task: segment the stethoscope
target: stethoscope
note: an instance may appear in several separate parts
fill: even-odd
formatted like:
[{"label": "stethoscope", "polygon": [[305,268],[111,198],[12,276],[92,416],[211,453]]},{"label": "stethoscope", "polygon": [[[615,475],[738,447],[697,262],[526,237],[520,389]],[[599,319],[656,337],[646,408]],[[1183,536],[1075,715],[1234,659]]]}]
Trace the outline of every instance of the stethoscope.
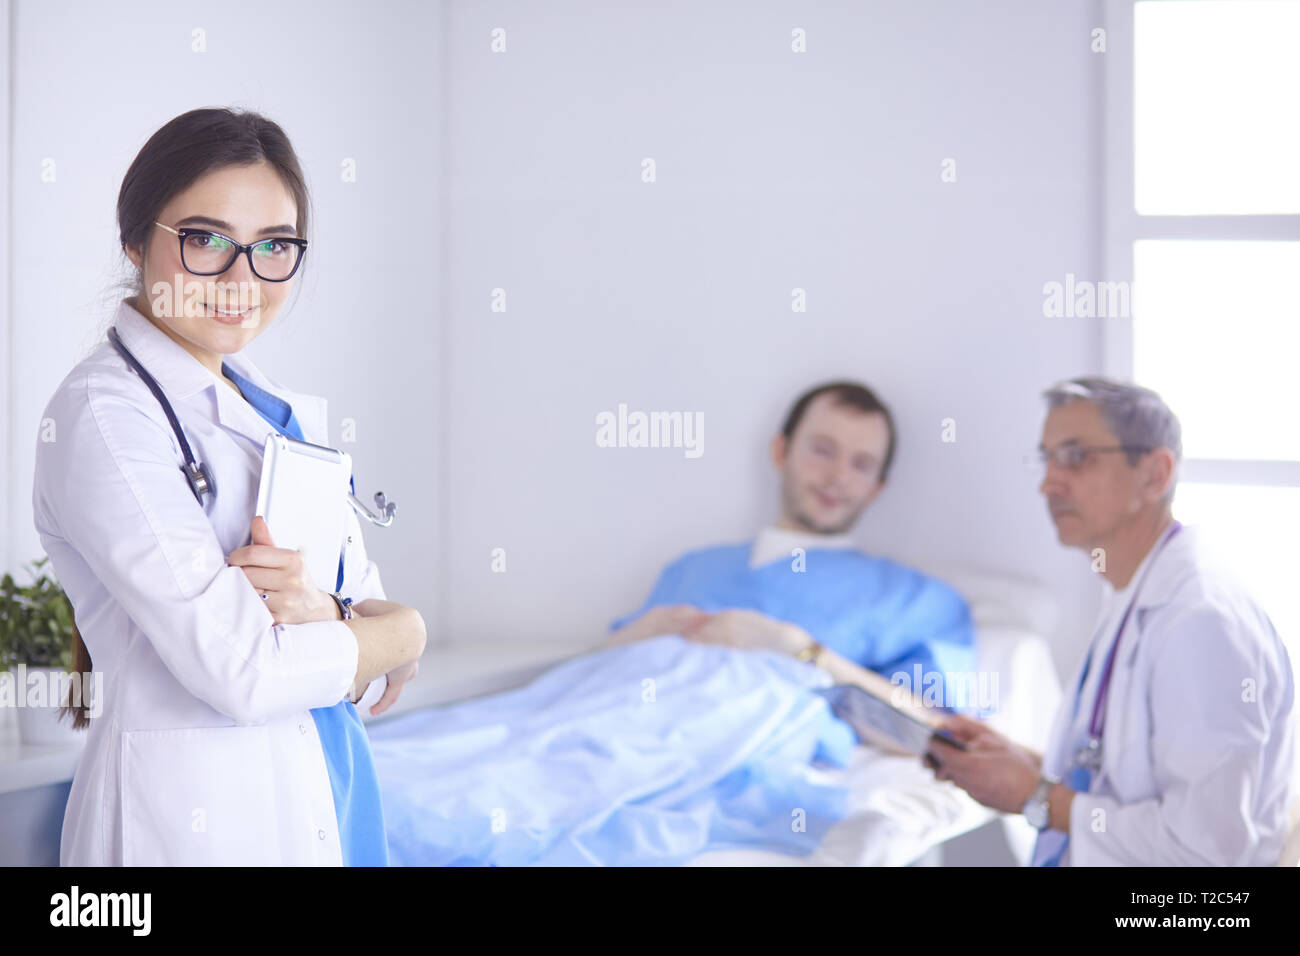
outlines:
[{"label": "stethoscope", "polygon": [[[110,328],[107,334],[113,346],[139,375],[162,407],[172,429],[178,439],[185,461],[181,470],[200,505],[204,504],[204,496],[211,495],[215,500],[217,489],[212,474],[204,463],[195,460],[189,444],[170,403],[156,380],[131,353],[121,341],[115,329]],[[382,492],[377,492],[373,498],[380,514],[374,513],[350,491],[348,500],[355,512],[377,526],[387,527],[392,524],[397,507],[396,503],[388,501]]]},{"label": "stethoscope", "polygon": [[[1102,741],[1104,732],[1106,707],[1115,658],[1126,624],[1135,605],[1145,578],[1159,553],[1182,528],[1181,522],[1174,521],[1155,549],[1143,573],[1143,580],[1139,581],[1121,619],[1113,642],[1107,655],[1092,710],[1087,739],[1075,752],[1075,765],[1095,774],[1100,770],[1102,762]],[[1076,694],[1076,700],[1081,694],[1089,671],[1086,664]]]}]

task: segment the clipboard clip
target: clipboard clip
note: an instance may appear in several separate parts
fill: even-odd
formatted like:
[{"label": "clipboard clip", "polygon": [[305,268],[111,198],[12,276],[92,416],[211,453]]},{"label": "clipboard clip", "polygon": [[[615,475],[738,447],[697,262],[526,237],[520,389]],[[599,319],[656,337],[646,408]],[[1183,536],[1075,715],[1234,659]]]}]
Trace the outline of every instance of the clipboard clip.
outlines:
[{"label": "clipboard clip", "polygon": [[389,502],[383,492],[375,492],[374,499],[379,515],[373,512],[353,493],[349,493],[349,502],[357,514],[373,524],[382,527],[389,527],[393,522],[397,506],[396,502]]}]

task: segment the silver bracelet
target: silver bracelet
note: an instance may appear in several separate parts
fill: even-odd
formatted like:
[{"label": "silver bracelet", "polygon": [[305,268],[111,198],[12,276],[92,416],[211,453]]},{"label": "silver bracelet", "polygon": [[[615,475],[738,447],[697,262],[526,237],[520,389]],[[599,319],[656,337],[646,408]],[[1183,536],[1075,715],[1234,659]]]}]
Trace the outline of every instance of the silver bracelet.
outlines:
[{"label": "silver bracelet", "polygon": [[353,619],[354,615],[352,607],[352,598],[343,598],[336,592],[331,592],[330,595],[337,605],[341,615],[341,619],[345,621]]}]

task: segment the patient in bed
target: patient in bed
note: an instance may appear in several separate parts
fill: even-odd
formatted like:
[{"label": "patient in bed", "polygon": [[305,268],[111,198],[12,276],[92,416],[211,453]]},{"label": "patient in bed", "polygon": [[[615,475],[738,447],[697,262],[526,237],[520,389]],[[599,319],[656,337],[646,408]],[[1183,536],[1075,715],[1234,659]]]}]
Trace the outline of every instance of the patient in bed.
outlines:
[{"label": "patient in bed", "polygon": [[671,865],[691,862],[704,852],[727,847],[761,848],[788,856],[809,857],[850,807],[850,787],[832,777],[831,768],[846,766],[853,749],[853,734],[811,689],[825,683],[824,674],[787,656],[745,653],[664,635],[580,656],[555,666],[525,687],[448,706],[419,711],[368,727],[380,781],[390,860],[395,865]]},{"label": "patient in bed", "polygon": [[[988,703],[971,699],[975,664],[973,623],[966,601],[943,582],[889,560],[864,553],[853,545],[847,533],[883,490],[894,457],[895,433],[891,412],[867,386],[842,381],[814,388],[796,400],[771,445],[771,457],[781,479],[780,518],[751,542],[694,550],[667,566],[641,609],[612,623],[611,644],[623,644],[670,632],[700,643],[767,651],[814,662],[837,683],[857,683],[898,700],[910,693],[922,707],[972,711]],[[926,779],[914,760],[862,748],[854,754],[848,819],[815,852],[817,862],[896,865],[915,861],[940,842],[986,822],[988,816],[963,795]]]},{"label": "patient in bed", "polygon": [[695,641],[783,653],[814,661],[838,681],[881,686],[877,674],[919,696],[923,705],[961,708],[967,702],[953,698],[968,682],[944,680],[947,674],[968,674],[974,666],[973,626],[966,602],[944,583],[889,560],[864,553],[853,545],[847,533],[884,488],[895,450],[894,424],[888,408],[865,385],[845,382],[814,387],[795,402],[771,445],[771,457],[781,477],[781,513],[775,525],[762,530],[754,541],[693,551],[668,565],[641,609],[614,622],[611,643],[619,644],[661,634],[680,634]]},{"label": "patient in bed", "polygon": [[[861,385],[839,384],[811,392],[796,403],[772,451],[783,478],[782,518],[753,544],[690,553],[665,570],[644,608],[617,625],[611,646],[562,663],[521,689],[398,717],[368,728],[381,787],[390,859],[398,865],[670,865],[705,860],[709,851],[745,847],[826,862],[911,862],[939,825],[953,787],[937,783],[915,758],[890,757],[868,768],[867,786],[850,765],[866,751],[814,690],[834,681],[893,680],[918,692],[934,690],[934,677],[973,666],[972,624],[959,595],[932,578],[850,547],[845,533],[882,488],[894,451],[890,413]],[[932,808],[903,825],[899,819],[917,805]]]}]

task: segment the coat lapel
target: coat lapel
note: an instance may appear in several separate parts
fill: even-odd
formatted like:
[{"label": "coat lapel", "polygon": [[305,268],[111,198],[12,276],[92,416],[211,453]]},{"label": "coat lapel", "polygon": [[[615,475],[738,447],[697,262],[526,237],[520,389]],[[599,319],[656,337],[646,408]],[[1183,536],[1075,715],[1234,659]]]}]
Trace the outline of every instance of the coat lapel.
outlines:
[{"label": "coat lapel", "polygon": [[1141,635],[1146,627],[1146,619],[1152,611],[1170,603],[1195,567],[1200,546],[1196,529],[1184,526],[1176,535],[1165,542],[1159,553],[1153,555],[1151,564],[1146,570],[1145,580],[1140,582],[1130,621],[1126,627],[1125,648],[1122,658],[1124,663],[1131,664],[1136,654]]},{"label": "coat lapel", "polygon": [[[328,444],[327,401],[321,397],[294,392],[284,388],[263,374],[250,359],[241,354],[226,356],[226,361],[235,372],[267,391],[287,402],[293,410],[306,441],[318,444]],[[265,422],[247,403],[226,386],[231,398],[242,405],[260,421]]]},{"label": "coat lapel", "polygon": [[[129,300],[123,300],[113,323],[123,343],[158,382],[169,400],[175,403],[215,401],[217,420],[222,427],[247,439],[260,451],[273,427],[226,382],[215,375],[131,305]],[[239,354],[226,356],[226,361],[236,372],[283,399],[292,406],[306,440],[321,444],[327,441],[327,412],[325,398],[287,391],[268,379],[251,360]]]},{"label": "coat lapel", "polygon": [[[1135,595],[1133,609],[1122,636],[1121,651],[1117,657],[1106,707],[1106,738],[1113,740],[1131,739],[1129,708],[1134,664],[1149,612],[1169,603],[1190,572],[1199,547],[1196,529],[1184,527],[1155,554]],[[1109,779],[1114,787],[1115,776],[1112,772],[1122,757],[1122,748],[1107,748],[1101,775]]]}]

